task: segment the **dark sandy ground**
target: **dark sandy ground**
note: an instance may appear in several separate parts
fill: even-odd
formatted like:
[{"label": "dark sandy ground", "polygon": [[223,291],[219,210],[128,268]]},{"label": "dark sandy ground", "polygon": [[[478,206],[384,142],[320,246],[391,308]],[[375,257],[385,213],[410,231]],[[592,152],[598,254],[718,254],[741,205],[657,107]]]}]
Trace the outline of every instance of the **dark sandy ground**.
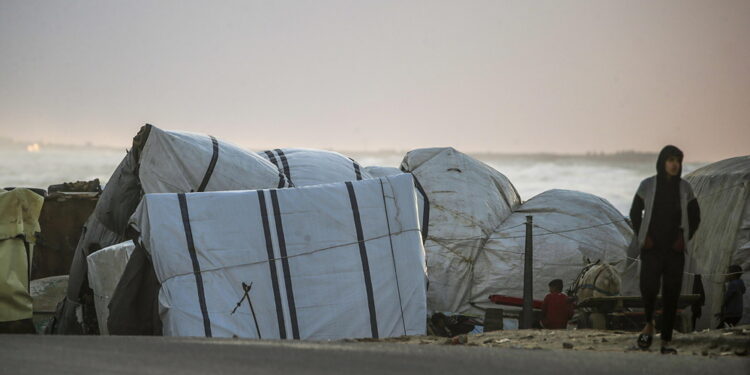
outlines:
[{"label": "dark sandy ground", "polygon": [[[577,351],[617,352],[636,352],[645,355],[660,355],[660,338],[658,333],[654,339],[654,343],[649,351],[641,351],[635,345],[637,334],[633,332],[583,329],[569,330],[505,330],[476,334],[461,335],[451,338],[432,336],[406,336],[376,340],[370,339],[351,340],[362,342],[378,341],[417,345],[458,345],[505,348],[538,349],[563,349]],[[670,346],[677,349],[679,355],[688,355],[713,357],[732,356],[747,357],[750,351],[750,325],[746,325],[727,329],[684,333],[675,332]]]}]

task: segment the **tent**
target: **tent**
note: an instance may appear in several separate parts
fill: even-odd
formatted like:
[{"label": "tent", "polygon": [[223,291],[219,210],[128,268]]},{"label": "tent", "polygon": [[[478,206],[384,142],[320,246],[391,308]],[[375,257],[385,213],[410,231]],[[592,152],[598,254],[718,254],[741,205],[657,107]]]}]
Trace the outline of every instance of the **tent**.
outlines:
[{"label": "tent", "polygon": [[401,163],[401,170],[412,173],[419,181],[429,201],[429,222],[425,225],[428,229],[425,246],[429,279],[428,306],[430,310],[463,313],[472,309],[470,304],[474,263],[487,240],[521,202],[517,191],[505,176],[483,163],[452,148],[428,148],[409,151]]},{"label": "tent", "polygon": [[622,270],[627,248],[634,233],[621,213],[605,199],[586,193],[567,190],[549,190],[531,198],[514,211],[489,238],[476,259],[472,279],[472,305],[483,308],[490,307],[488,296],[494,294],[522,297],[526,227],[526,216],[532,216],[533,262],[533,295],[535,299],[543,299],[548,292],[548,283],[554,279],[562,279],[569,287],[589,260],[616,263],[618,270]]},{"label": "tent", "polygon": [[373,178],[355,161],[337,152],[321,150],[294,148],[286,148],[262,151],[257,153],[276,166],[281,173],[283,173],[292,186],[298,187],[339,182],[359,180]]},{"label": "tent", "polygon": [[184,132],[166,131],[148,124],[143,126],[133,140],[133,146],[110,178],[92,214],[85,225],[72,262],[67,296],[56,315],[55,322],[50,327],[50,332],[68,334],[97,332],[96,316],[91,299],[92,295],[87,283],[87,266],[86,257],[97,250],[125,241],[128,220],[144,194],[153,193],[232,190],[237,189],[254,189],[289,186],[283,174],[279,173],[275,166],[256,154],[210,136]]},{"label": "tent", "polygon": [[404,173],[399,169],[394,167],[371,166],[364,167],[365,172],[376,178],[381,177],[400,174],[400,173]]},{"label": "tent", "polygon": [[[750,285],[750,156],[741,156],[720,161],[703,167],[684,177],[693,188],[701,210],[701,223],[690,244],[689,251],[700,268],[706,296],[701,318],[696,324],[696,329],[713,328],[718,324],[715,314],[720,312],[723,301],[724,285],[728,265],[739,264],[744,272],[742,278],[746,285]],[[744,293],[744,313],[740,324],[750,324],[750,293]]]},{"label": "tent", "polygon": [[[137,248],[128,267],[140,249],[146,253],[143,270],[153,273],[157,283],[141,283],[126,270],[111,303],[110,327],[114,333],[137,334],[149,329],[119,330],[112,323],[120,326],[152,321],[147,314],[158,313],[161,327],[151,333],[173,336],[242,337],[270,339],[337,339],[351,337],[385,337],[425,333],[426,299],[426,275],[413,180],[408,173],[384,178],[297,188],[191,194],[147,194],[132,219],[132,225],[138,233]],[[139,301],[159,306],[132,309]],[[142,288],[148,284],[156,288]]]}]

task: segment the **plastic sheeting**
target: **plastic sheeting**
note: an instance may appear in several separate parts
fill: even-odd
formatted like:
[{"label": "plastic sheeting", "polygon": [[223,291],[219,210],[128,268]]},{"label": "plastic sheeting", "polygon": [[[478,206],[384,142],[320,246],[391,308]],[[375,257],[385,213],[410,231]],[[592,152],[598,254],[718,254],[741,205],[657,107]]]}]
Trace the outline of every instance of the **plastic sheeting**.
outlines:
[{"label": "plastic sheeting", "polygon": [[11,191],[0,190],[0,322],[6,322],[32,318],[32,298],[29,292],[29,277],[34,244],[36,240],[35,234],[41,231],[38,220],[45,198],[30,190],[22,187]]},{"label": "plastic sheeting", "polygon": [[[271,339],[337,339],[349,337],[385,337],[425,333],[426,303],[425,261],[418,223],[413,178],[407,174],[385,178],[290,189],[189,194],[147,194],[131,220],[141,236],[139,241],[150,255],[161,288],[158,296],[164,335],[243,337]],[[252,306],[243,295],[243,283],[251,285],[248,296]]]},{"label": "plastic sheeting", "polygon": [[[184,132],[166,131],[151,125],[145,125],[133,139],[133,146],[110,178],[98,202],[94,212],[86,223],[71,266],[68,292],[61,316],[56,316],[54,333],[94,333],[95,329],[87,327],[85,322],[75,320],[75,311],[80,305],[81,296],[87,292],[87,266],[86,257],[97,250],[125,241],[125,232],[129,218],[145,193],[156,193],[271,188],[288,186],[286,179],[272,164],[255,154],[210,136]],[[84,309],[84,320],[96,320],[94,314]]]},{"label": "plastic sheeting", "polygon": [[511,183],[504,175],[479,161],[452,148],[429,148],[410,151],[402,162],[401,169],[414,175],[421,184],[429,201],[429,212],[428,233],[425,244],[430,285],[428,293],[428,306],[430,310],[464,313],[472,309],[470,305],[474,263],[489,237],[522,201]]},{"label": "plastic sheeting", "polygon": [[[690,244],[688,249],[700,266],[698,270],[702,275],[706,297],[701,319],[696,324],[696,329],[713,328],[718,324],[715,314],[719,313],[723,302],[724,284],[729,264],[739,264],[744,272],[742,278],[746,285],[750,285],[750,229],[750,156],[744,156],[724,160],[705,166],[684,177],[692,186],[699,203],[701,214],[701,223]],[[744,312],[742,322],[750,323],[750,292],[744,295]]]},{"label": "plastic sheeting", "polygon": [[290,148],[263,151],[258,154],[276,166],[280,172],[284,174],[293,186],[299,187],[338,182],[361,180],[373,178],[355,161],[337,152],[322,150]]},{"label": "plastic sheeting", "polygon": [[107,321],[109,314],[109,303],[128,262],[129,258],[135,247],[133,241],[128,241],[99,250],[87,257],[88,269],[88,277],[89,285],[93,291],[98,324],[100,329],[100,334],[107,335]]},{"label": "plastic sheeting", "polygon": [[398,174],[403,173],[400,169],[393,167],[372,166],[368,166],[363,169],[374,178],[389,176]]},{"label": "plastic sheeting", "polygon": [[622,269],[627,249],[633,235],[633,231],[618,210],[604,199],[587,193],[565,190],[550,190],[537,195],[522,205],[492,234],[477,259],[473,275],[472,300],[477,306],[492,307],[487,296],[494,294],[522,297],[523,293],[523,279],[526,226],[526,215],[533,216],[533,295],[535,299],[543,299],[548,292],[548,283],[554,279],[562,279],[566,287],[570,287],[588,261],[600,261],[617,264],[617,268]]}]

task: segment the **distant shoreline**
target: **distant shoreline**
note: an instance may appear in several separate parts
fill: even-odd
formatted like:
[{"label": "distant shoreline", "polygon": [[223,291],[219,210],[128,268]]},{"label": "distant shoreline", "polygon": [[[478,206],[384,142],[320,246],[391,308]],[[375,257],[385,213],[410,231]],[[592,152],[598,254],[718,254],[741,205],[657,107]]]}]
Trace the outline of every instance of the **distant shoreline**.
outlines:
[{"label": "distant shoreline", "polygon": [[[516,160],[526,158],[532,158],[536,160],[546,160],[550,161],[583,159],[588,160],[598,160],[612,162],[644,162],[656,160],[657,153],[630,150],[610,152],[591,151],[579,153],[526,152],[513,153],[509,152],[469,152],[458,150],[481,160],[495,159]],[[100,145],[91,143],[81,144],[66,144],[49,142],[16,140],[8,137],[0,137],[0,149],[6,150],[25,151],[29,146],[38,145],[39,150],[76,151],[127,151],[131,146],[122,146]],[[405,155],[409,150],[388,149],[376,150],[349,150],[330,148],[328,149],[347,155],[371,156],[396,155]],[[238,145],[250,151],[261,151],[265,148],[255,148]],[[688,162],[694,164],[707,164],[714,161],[696,161]]]}]

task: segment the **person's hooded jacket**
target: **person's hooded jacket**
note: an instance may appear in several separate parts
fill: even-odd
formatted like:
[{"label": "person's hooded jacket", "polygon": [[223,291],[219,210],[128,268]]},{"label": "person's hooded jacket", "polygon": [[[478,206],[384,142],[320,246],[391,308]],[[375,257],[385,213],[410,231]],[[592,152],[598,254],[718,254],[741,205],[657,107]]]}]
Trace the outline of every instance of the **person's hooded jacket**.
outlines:
[{"label": "person's hooded jacket", "polygon": [[[669,145],[663,148],[660,153],[656,164],[657,174],[643,180],[638,189],[630,211],[630,217],[635,234],[627,253],[630,260],[637,258],[644,247],[652,247],[671,248],[676,251],[687,251],[689,241],[697,230],[700,222],[700,213],[697,200],[689,183],[681,178],[683,154],[677,147]],[[670,179],[665,168],[666,160],[672,156],[678,157],[680,164],[680,170],[677,176]],[[690,269],[693,265],[688,263],[686,258],[686,268]]]}]

